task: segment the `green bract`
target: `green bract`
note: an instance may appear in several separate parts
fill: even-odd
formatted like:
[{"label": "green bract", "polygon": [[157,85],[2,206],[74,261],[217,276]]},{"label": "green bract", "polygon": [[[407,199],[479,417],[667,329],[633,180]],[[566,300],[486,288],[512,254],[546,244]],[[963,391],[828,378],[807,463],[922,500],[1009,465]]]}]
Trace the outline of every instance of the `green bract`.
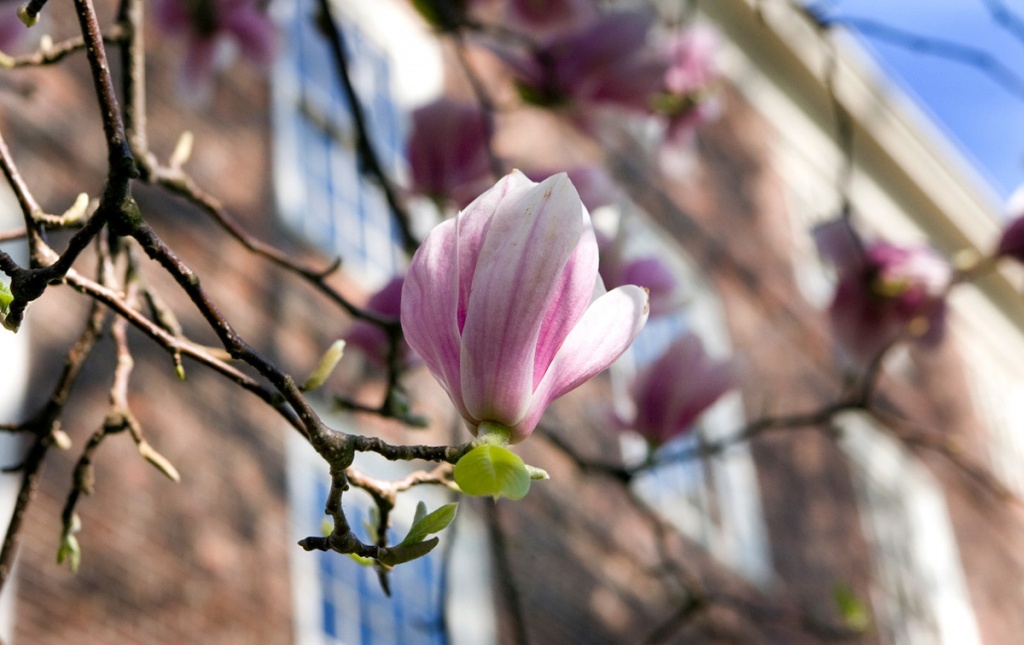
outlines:
[{"label": "green bract", "polygon": [[319,363],[301,387],[302,390],[309,391],[318,388],[327,380],[343,356],[345,345],[345,340],[336,340],[320,359]]},{"label": "green bract", "polygon": [[13,295],[8,285],[2,281],[0,281],[0,315],[5,315],[8,313],[10,304],[13,300]]},{"label": "green bract", "polygon": [[465,494],[481,496],[487,495],[497,499],[500,495],[515,500],[523,498],[529,491],[532,476],[523,461],[518,455],[502,447],[495,445],[481,445],[472,449],[459,460],[454,469],[454,479]]},{"label": "green bract", "polygon": [[414,522],[406,536],[399,545],[407,545],[421,542],[429,535],[438,533],[446,528],[454,519],[457,511],[458,503],[445,504],[430,514],[426,514],[426,506],[422,501],[417,506]]}]

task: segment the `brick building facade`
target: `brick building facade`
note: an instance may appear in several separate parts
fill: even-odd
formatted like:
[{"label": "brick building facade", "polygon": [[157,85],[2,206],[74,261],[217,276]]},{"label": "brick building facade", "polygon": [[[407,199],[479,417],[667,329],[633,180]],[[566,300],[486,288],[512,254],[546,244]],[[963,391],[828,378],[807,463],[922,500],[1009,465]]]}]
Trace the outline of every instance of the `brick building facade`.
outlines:
[{"label": "brick building facade", "polygon": [[[628,367],[614,369],[554,405],[541,434],[520,446],[523,459],[552,473],[520,502],[465,500],[447,549],[396,570],[390,602],[380,594],[374,574],[335,554],[306,554],[295,543],[318,530],[327,473],[279,418],[252,396],[192,363],[180,383],[166,354],[135,333],[131,404],[149,439],[183,474],[173,485],[141,459],[127,436],[111,436],[97,454],[95,493],[80,502],[82,563],[77,575],[53,563],[60,539],[60,516],[80,447],[104,419],[115,356],[110,338],[104,338],[79,383],[63,424],[75,446],[49,459],[26,522],[17,568],[4,596],[11,643],[551,643],[718,642],[1012,643],[1024,629],[1019,582],[1024,571],[1024,519],[1018,502],[997,497],[986,474],[1018,497],[1023,494],[1017,396],[1024,377],[1008,350],[1024,349],[1024,308],[1008,274],[1001,273],[955,294],[949,336],[938,351],[908,350],[890,360],[878,385],[879,418],[844,413],[829,426],[767,433],[722,454],[659,469],[625,487],[617,478],[583,468],[559,443],[585,462],[620,463],[630,449],[605,421]],[[508,118],[497,142],[500,154],[521,164],[538,154],[550,165],[602,160],[626,192],[612,215],[633,222],[636,243],[671,255],[688,303],[685,317],[653,325],[628,362],[687,328],[699,332],[713,351],[743,358],[742,386],[713,410],[700,429],[709,440],[762,416],[812,411],[836,399],[843,387],[824,312],[832,284],[814,252],[808,229],[839,212],[843,163],[828,86],[850,120],[854,153],[847,196],[860,224],[900,243],[928,239],[946,254],[990,247],[998,230],[991,199],[913,110],[849,46],[834,43],[787,3],[721,0],[700,4],[699,18],[723,34],[724,108],[719,119],[702,127],[684,171],[666,175],[640,155],[629,154],[633,134],[612,129],[599,149],[540,113]],[[319,108],[344,128],[346,111],[308,15],[312,2],[274,4],[283,39],[270,79],[241,65],[220,77],[212,102],[200,110],[179,104],[170,40],[157,35],[149,40],[151,148],[167,156],[183,130],[194,131],[196,146],[187,170],[256,236],[315,263],[342,254],[339,288],[361,300],[403,264],[381,195],[361,179],[351,146],[308,117]],[[140,183],[133,189],[148,220],[195,271],[242,336],[293,374],[303,374],[349,323],[315,292],[246,250],[192,205]],[[0,126],[21,171],[46,209],[60,212],[82,189],[98,195],[105,171],[101,133],[85,61],[73,57],[55,67],[8,72]],[[353,75],[390,168],[400,173],[406,112],[432,92],[459,91],[448,50],[438,49],[402,2],[337,2],[353,51]],[[45,400],[84,318],[88,302],[66,287],[56,287],[32,307],[22,336],[32,357],[8,372],[8,392],[25,392],[1,420],[31,413]],[[416,407],[433,421],[422,431],[324,409],[337,427],[410,443],[446,442],[457,425],[442,392],[422,369],[406,379]],[[373,401],[382,387],[371,365],[343,364],[333,384]],[[864,634],[848,634],[835,598],[843,589],[862,601],[872,619]],[[688,572],[702,579],[709,602],[691,616],[680,577]],[[154,266],[142,270],[177,311],[189,304]],[[927,444],[951,442],[978,471],[966,471]],[[420,60],[420,86],[400,90],[410,49]],[[61,37],[75,33],[56,5],[48,28]],[[216,344],[197,318],[181,316],[186,333]],[[367,471],[396,475],[389,465],[366,462]],[[9,441],[7,462],[16,462],[20,447]],[[350,513],[359,518],[360,498],[353,492]],[[102,19],[110,20],[114,7],[101,3]]]}]

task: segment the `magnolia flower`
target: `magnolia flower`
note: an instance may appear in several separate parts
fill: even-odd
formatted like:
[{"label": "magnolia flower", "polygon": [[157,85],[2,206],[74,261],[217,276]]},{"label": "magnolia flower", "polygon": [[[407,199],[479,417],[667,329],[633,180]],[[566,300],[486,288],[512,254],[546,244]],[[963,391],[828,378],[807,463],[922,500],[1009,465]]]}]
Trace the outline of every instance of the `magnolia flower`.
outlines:
[{"label": "magnolia flower", "polygon": [[506,6],[506,15],[512,23],[527,30],[534,37],[545,37],[560,31],[564,31],[576,28],[596,17],[596,10],[591,0],[509,0]]},{"label": "magnolia flower", "polygon": [[491,171],[487,145],[488,135],[485,114],[478,108],[444,99],[440,99],[415,110],[412,115],[412,125],[407,147],[414,191],[437,200],[452,200],[460,207],[465,206],[487,186]]},{"label": "magnolia flower", "polygon": [[8,0],[0,0],[0,51],[8,53],[10,49],[18,44],[28,32],[27,28],[17,16],[17,10],[21,3]]},{"label": "magnolia flower", "polygon": [[512,68],[524,99],[535,104],[546,105],[572,104],[576,106],[611,105],[646,112],[654,95],[661,89],[665,67],[664,61],[647,45],[648,35],[653,24],[653,16],[645,12],[610,12],[582,28],[565,32],[553,37],[524,58],[499,50],[498,54]]},{"label": "magnolia flower", "polygon": [[[349,346],[358,347],[374,363],[382,366],[387,364],[389,348],[388,334],[380,326],[364,320],[357,320],[345,336],[345,340]],[[401,296],[404,280],[403,276],[396,276],[377,292],[370,297],[364,309],[382,318],[397,321],[400,314]],[[399,345],[399,357],[404,362],[410,359],[408,346],[403,342]]]},{"label": "magnolia flower", "polygon": [[618,425],[623,429],[629,429],[643,436],[654,448],[691,430],[696,419],[725,393],[737,385],[733,361],[712,359],[706,354],[701,340],[694,334],[688,333],[673,343],[658,360],[648,366],[637,375],[630,392],[636,410],[631,419],[618,419]]},{"label": "magnolia flower", "polygon": [[656,316],[672,311],[679,304],[676,295],[677,283],[675,277],[662,260],[654,256],[627,257],[624,253],[622,236],[612,238],[598,234],[598,242],[600,253],[600,273],[606,287],[610,289],[627,284],[636,284],[648,290],[650,301],[650,314]]},{"label": "magnolia flower", "polygon": [[880,241],[864,244],[845,218],[821,225],[814,230],[814,237],[820,253],[835,265],[838,273],[836,292],[829,313],[834,334],[846,360],[856,366],[865,366],[902,334],[907,332],[930,345],[937,344],[943,336],[945,320],[944,296],[951,279],[951,270],[948,264],[931,249],[925,246],[901,247]]},{"label": "magnolia flower", "polygon": [[1020,261],[1024,262],[1024,216],[1021,216],[1016,219],[1012,220],[1004,229],[997,248],[997,255],[1010,257]]},{"label": "magnolia flower", "polygon": [[996,253],[997,256],[1007,256],[1024,263],[1024,186],[1017,189],[1008,201],[1007,212],[1010,221],[1005,227],[999,242]]},{"label": "magnolia flower", "polygon": [[201,94],[207,92],[215,70],[225,62],[223,47],[230,44],[236,45],[246,59],[259,65],[269,64],[275,48],[275,33],[273,24],[258,0],[157,0],[154,14],[158,25],[168,33],[185,36],[187,41],[182,79],[190,89]]},{"label": "magnolia flower", "polygon": [[482,423],[506,427],[514,444],[530,436],[548,404],[602,371],[628,347],[647,319],[647,294],[639,287],[628,285],[594,297],[603,290],[597,274],[598,251],[590,218],[570,181],[563,173],[536,184],[515,170],[469,205],[457,218],[440,223],[428,236],[411,261],[402,294],[401,321],[407,342],[421,357],[444,388],[474,435]]},{"label": "magnolia flower", "polygon": [[715,118],[719,111],[719,102],[710,92],[718,77],[718,71],[714,64],[714,56],[718,47],[718,35],[710,28],[698,27],[686,31],[671,42],[667,52],[668,66],[664,74],[664,93],[655,100],[655,110],[667,118],[665,139],[671,143],[685,143],[690,140],[697,125]]},{"label": "magnolia flower", "polygon": [[[620,198],[620,193],[613,180],[602,167],[595,165],[577,166],[564,171],[577,191],[580,198],[586,208],[591,212],[601,207],[615,203]],[[543,170],[532,170],[526,174],[531,180],[539,180],[557,173]]]}]

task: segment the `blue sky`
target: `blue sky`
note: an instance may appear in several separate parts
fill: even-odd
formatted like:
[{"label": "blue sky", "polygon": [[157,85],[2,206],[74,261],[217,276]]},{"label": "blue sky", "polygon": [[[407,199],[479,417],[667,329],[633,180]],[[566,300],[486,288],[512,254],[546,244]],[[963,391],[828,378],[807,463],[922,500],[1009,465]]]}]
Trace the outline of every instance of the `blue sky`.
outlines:
[{"label": "blue sky", "polygon": [[[916,100],[973,164],[1001,198],[1005,199],[1024,179],[1024,96],[1007,89],[978,68],[897,46],[865,34],[861,39],[866,48],[876,56],[884,70]],[[956,42],[992,56],[1024,80],[1024,37],[1014,36],[991,18],[985,0],[828,0],[812,3],[828,18],[864,18],[922,35]],[[1024,0],[1002,0],[1001,4],[1024,22]]]}]

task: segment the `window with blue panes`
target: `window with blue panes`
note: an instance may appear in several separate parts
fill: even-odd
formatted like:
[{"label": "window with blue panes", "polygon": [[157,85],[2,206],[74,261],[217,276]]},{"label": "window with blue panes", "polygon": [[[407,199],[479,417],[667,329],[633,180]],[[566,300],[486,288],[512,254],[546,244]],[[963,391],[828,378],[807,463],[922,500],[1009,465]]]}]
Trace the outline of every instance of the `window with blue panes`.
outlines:
[{"label": "window with blue panes", "polygon": [[[456,523],[440,535],[441,542],[430,555],[394,568],[389,574],[391,597],[383,593],[376,569],[358,564],[349,558],[333,552],[306,553],[297,548],[290,552],[296,637],[298,645],[485,645],[496,641],[496,627],[491,595],[485,526],[462,505]],[[299,537],[321,534],[329,478],[320,458],[306,442],[293,434],[287,437],[289,499],[291,503],[291,524]],[[406,534],[417,502],[423,501],[431,511],[452,500],[442,487],[417,487],[398,497],[388,538],[393,544]],[[352,488],[344,497],[345,512],[355,532],[366,542],[370,538],[365,525],[371,521],[372,500],[363,492]],[[356,467],[370,475],[382,479],[397,479],[409,472],[410,465],[387,461],[375,455],[357,455]],[[351,433],[359,430],[342,418],[327,419],[330,423]]]},{"label": "window with blue panes", "polygon": [[[680,531],[755,584],[767,585],[773,577],[754,463],[747,444],[738,444],[717,455],[671,462],[672,455],[690,452],[702,442],[723,437],[742,428],[744,417],[740,395],[733,392],[724,396],[697,421],[694,430],[661,446],[658,455],[668,462],[645,472],[634,480],[635,491]],[[664,260],[676,277],[681,303],[678,311],[650,318],[631,348],[612,370],[618,397],[627,397],[627,389],[635,373],[657,360],[668,347],[685,333],[691,332],[699,336],[709,354],[718,357],[730,356],[731,350],[723,306],[718,296],[681,250],[628,202],[618,209],[627,216],[617,218],[625,229],[626,253],[637,256],[655,255]],[[626,435],[623,439],[624,457],[635,462],[646,457],[646,444],[639,438]]]},{"label": "window with blue panes", "polygon": [[[272,8],[282,32],[281,47],[272,76],[275,193],[281,218],[292,230],[331,255],[340,256],[347,276],[371,291],[404,267],[398,226],[380,190],[360,174],[351,115],[328,47],[313,21],[317,0],[280,0]],[[496,641],[495,619],[491,600],[486,532],[467,509],[461,508],[457,522],[440,536],[442,543],[430,555],[397,567],[390,574],[392,597],[385,596],[375,571],[336,553],[291,552],[296,640],[300,645],[485,644]],[[394,60],[389,45],[398,45],[390,34],[373,33],[374,26],[360,19],[369,11],[397,3],[379,0],[373,5],[336,1],[335,11],[342,19],[351,77],[368,119],[371,139],[386,169],[395,177],[402,171],[406,119],[393,98]],[[304,441],[289,435],[289,494],[295,538],[320,534],[329,482],[325,464]],[[397,543],[406,532],[418,500],[423,500],[432,511],[449,500],[442,489],[420,487],[401,495],[392,516],[391,541]],[[344,496],[345,511],[355,530],[368,540],[363,524],[369,517],[372,502],[362,491],[352,490]],[[361,454],[354,465],[375,478],[396,479],[408,473],[408,466]],[[362,430],[351,418],[328,419],[335,426],[356,434]],[[458,620],[444,620],[458,607]]]},{"label": "window with blue panes", "polygon": [[[389,574],[391,597],[384,593],[376,569],[358,564],[349,558],[332,552],[321,552],[292,554],[298,573],[295,577],[297,601],[303,605],[298,612],[299,642],[327,645],[382,645],[408,643],[431,645],[444,645],[450,641],[445,620],[447,579],[444,550],[452,547],[456,538],[454,530],[441,535],[443,542],[430,555],[396,567]],[[293,505],[293,526],[311,535],[319,534],[328,489],[327,476],[321,460],[299,439],[289,449],[291,459],[289,483]],[[422,500],[432,510],[449,501],[440,489],[423,489],[402,495],[392,517],[389,541],[395,544],[408,531],[411,514],[416,502]],[[367,527],[372,521],[372,501],[363,492],[352,488],[344,497],[346,514],[354,530],[363,541],[371,541]],[[371,458],[361,459],[357,466],[379,478],[398,477],[406,472],[407,465],[389,463]]]},{"label": "window with blue panes", "polygon": [[[354,124],[329,45],[314,23],[315,0],[279,1],[273,9],[282,29],[281,48],[273,72],[273,108],[275,189],[279,211],[287,225],[330,255],[342,257],[347,271],[374,284],[382,283],[402,266],[399,227],[380,189],[362,174],[356,152]],[[342,24],[350,75],[366,116],[370,137],[386,171],[396,176],[402,165],[406,121],[391,97],[391,65],[385,50],[367,37],[354,21],[345,19]]]}]

